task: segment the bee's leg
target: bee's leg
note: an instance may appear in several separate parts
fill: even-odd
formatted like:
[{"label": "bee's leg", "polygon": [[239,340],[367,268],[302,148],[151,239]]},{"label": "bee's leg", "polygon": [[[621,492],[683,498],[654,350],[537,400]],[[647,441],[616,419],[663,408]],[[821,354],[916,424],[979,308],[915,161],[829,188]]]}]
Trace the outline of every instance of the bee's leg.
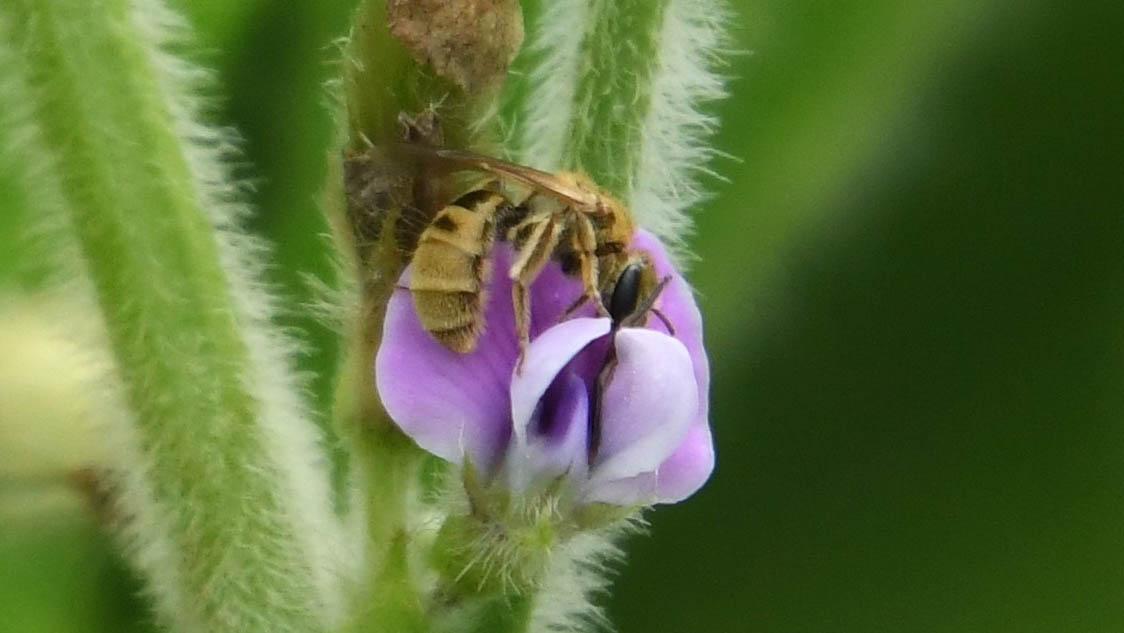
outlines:
[{"label": "bee's leg", "polygon": [[508,216],[507,221],[504,225],[506,229],[504,235],[517,252],[523,250],[525,245],[536,242],[545,230],[544,223],[557,222],[557,218],[562,210],[558,202],[546,196],[539,194],[534,194],[523,198],[508,196],[508,201],[513,207],[512,213]]},{"label": "bee's leg", "polygon": [[526,351],[530,342],[531,306],[529,290],[520,280],[514,280],[512,287],[512,295],[519,349],[519,353],[516,365],[516,372],[521,373]]},{"label": "bee's leg", "polygon": [[538,225],[531,228],[528,238],[524,241],[515,241],[518,255],[509,272],[512,283],[513,302],[520,352],[517,368],[521,368],[524,355],[530,342],[531,310],[529,288],[551,258],[558,245],[560,238],[560,225],[551,217],[540,218]]},{"label": "bee's leg", "polygon": [[550,217],[531,217],[515,225],[510,231],[508,237],[515,252],[515,258],[509,270],[510,279],[524,279],[529,283],[545,265],[557,244],[556,226]]},{"label": "bee's leg", "polygon": [[579,253],[580,271],[585,297],[592,302],[600,316],[608,316],[608,312],[604,305],[600,294],[596,251],[597,247],[595,231],[591,220],[585,214],[577,214],[578,219],[575,223],[575,229],[572,233],[572,245],[575,252]]},{"label": "bee's leg", "polygon": [[576,311],[584,305],[589,299],[588,295],[583,293],[562,313],[562,320],[568,318]]},{"label": "bee's leg", "polygon": [[550,219],[548,214],[529,212],[521,219],[509,227],[505,236],[507,240],[511,242],[516,251],[522,251],[524,246],[539,239],[546,228],[546,222]]}]

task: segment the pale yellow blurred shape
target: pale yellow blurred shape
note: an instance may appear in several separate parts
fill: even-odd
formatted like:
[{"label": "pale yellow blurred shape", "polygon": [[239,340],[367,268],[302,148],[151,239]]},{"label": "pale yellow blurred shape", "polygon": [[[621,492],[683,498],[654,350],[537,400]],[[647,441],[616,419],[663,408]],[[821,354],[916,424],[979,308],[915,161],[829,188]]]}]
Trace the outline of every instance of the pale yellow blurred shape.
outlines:
[{"label": "pale yellow blurred shape", "polygon": [[99,431],[107,414],[104,390],[108,373],[106,364],[91,346],[81,344],[64,323],[77,313],[72,307],[40,300],[0,301],[0,481],[52,484],[62,483],[77,470],[107,464],[107,449]]}]

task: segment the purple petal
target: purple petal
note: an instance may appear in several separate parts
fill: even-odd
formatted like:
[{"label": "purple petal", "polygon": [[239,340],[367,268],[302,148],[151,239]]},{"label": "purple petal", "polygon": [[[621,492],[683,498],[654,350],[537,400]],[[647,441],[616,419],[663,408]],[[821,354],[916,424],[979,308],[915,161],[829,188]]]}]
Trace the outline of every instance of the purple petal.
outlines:
[{"label": "purple petal", "polygon": [[[508,385],[518,352],[514,329],[509,280],[499,275],[491,285],[492,291],[486,306],[487,325],[476,349],[472,354],[460,354],[449,350],[432,338],[420,325],[409,290],[397,289],[388,303],[382,341],[375,362],[376,384],[382,403],[391,419],[424,449],[449,461],[460,463],[465,455],[483,472],[491,473],[504,453],[510,434],[510,407]],[[397,284],[403,288],[409,287],[410,271],[408,267]]]},{"label": "purple petal", "polygon": [[677,503],[693,495],[707,481],[714,468],[714,454],[712,440],[709,429],[704,425],[695,425],[690,428],[686,437],[673,454],[660,465],[657,472],[647,472],[632,477],[599,483],[588,491],[584,497],[584,501],[608,503],[621,506]]},{"label": "purple petal", "polygon": [[[691,288],[676,271],[663,245],[652,234],[640,230],[634,240],[634,246],[649,252],[658,276],[673,275],[673,279],[662,293],[657,306],[675,328],[675,337],[685,345],[691,355],[698,392],[698,410],[689,435],[682,446],[659,468],[658,493],[659,501],[668,503],[681,500],[696,491],[708,478],[714,466],[714,449],[708,422],[709,388],[709,365],[703,339],[702,318]],[[648,327],[663,332],[667,331],[659,318],[649,318]]]},{"label": "purple petal", "polygon": [[[532,334],[533,338],[567,318],[586,317],[595,317],[595,311],[593,305],[587,302],[569,315],[564,314],[583,294],[581,282],[576,278],[567,276],[563,273],[559,264],[551,262],[540,273],[531,286],[532,308]],[[497,266],[497,272],[506,271],[507,267]]]},{"label": "purple petal", "polygon": [[654,471],[678,448],[696,417],[698,409],[698,394],[690,355],[682,343],[671,337],[653,330],[625,328],[616,333],[615,342],[618,364],[602,397],[600,420],[600,441],[590,472],[591,486]]},{"label": "purple petal", "polygon": [[584,476],[586,469],[589,406],[587,385],[570,367],[575,358],[592,343],[605,336],[610,330],[611,322],[604,318],[577,318],[557,324],[539,335],[530,345],[521,371],[513,373],[511,384],[512,421],[515,438],[508,467],[513,488],[520,490],[537,480],[553,477],[568,471],[575,476]]},{"label": "purple petal", "polygon": [[589,402],[587,386],[579,377],[567,370],[563,370],[544,395],[531,419],[524,442],[515,441],[508,457],[508,467],[512,489],[523,490],[534,483],[548,481],[565,474],[578,479],[584,479],[587,469]]},{"label": "purple petal", "polygon": [[657,501],[657,477],[655,473],[647,472],[632,477],[599,483],[590,487],[587,491],[582,500],[587,503],[605,503],[620,506],[636,506],[649,505]]},{"label": "purple petal", "polygon": [[557,324],[534,339],[527,352],[521,372],[514,373],[511,378],[511,418],[514,422],[514,431],[517,438],[525,438],[533,414],[543,396],[565,366],[589,344],[609,332],[611,323],[608,318],[577,318]]},{"label": "purple petal", "polygon": [[[675,330],[674,337],[684,344],[690,353],[700,394],[699,402],[701,422],[705,424],[708,407],[709,367],[703,339],[702,317],[691,288],[674,267],[666,250],[659,240],[646,231],[639,230],[633,243],[636,248],[646,251],[650,255],[658,277],[672,276],[672,280],[661,294],[657,302],[657,307],[671,323]],[[652,316],[648,318],[647,328],[669,333],[659,318]]]},{"label": "purple petal", "polygon": [[657,503],[676,503],[689,497],[702,487],[712,473],[715,462],[714,448],[709,427],[704,424],[695,424],[690,429],[687,436],[673,454],[661,464],[657,472],[656,488],[655,493]]}]

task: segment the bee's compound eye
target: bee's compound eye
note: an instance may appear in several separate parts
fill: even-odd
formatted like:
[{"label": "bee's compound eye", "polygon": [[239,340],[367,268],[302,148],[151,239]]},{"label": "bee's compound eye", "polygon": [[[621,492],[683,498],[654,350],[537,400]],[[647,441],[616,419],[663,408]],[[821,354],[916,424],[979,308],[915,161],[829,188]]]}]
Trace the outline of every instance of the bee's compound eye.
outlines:
[{"label": "bee's compound eye", "polygon": [[643,264],[629,264],[617,279],[608,308],[613,323],[619,323],[634,312],[638,303],[639,297],[642,268]]}]

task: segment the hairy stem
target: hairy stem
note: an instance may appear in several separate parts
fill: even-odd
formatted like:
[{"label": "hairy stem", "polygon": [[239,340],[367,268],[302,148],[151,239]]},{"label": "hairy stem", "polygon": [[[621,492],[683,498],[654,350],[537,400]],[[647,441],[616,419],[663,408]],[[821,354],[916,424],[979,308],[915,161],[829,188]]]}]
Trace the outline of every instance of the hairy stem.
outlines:
[{"label": "hairy stem", "polygon": [[[580,169],[593,176],[598,183],[622,197],[629,193],[639,154],[642,123],[651,99],[651,80],[660,55],[660,28],[669,0],[563,0],[546,9],[537,26],[536,41],[541,59],[536,73],[524,135],[524,159],[546,169]],[[571,34],[566,38],[558,37],[563,30]]]},{"label": "hairy stem", "polygon": [[551,554],[559,545],[558,534],[551,520],[529,522],[515,517],[507,517],[507,521],[475,514],[448,517],[439,533],[431,555],[439,576],[436,598],[430,612],[438,633],[525,633],[530,625],[535,601]]},{"label": "hairy stem", "polygon": [[561,147],[561,165],[567,168],[578,168],[590,174],[602,186],[620,195],[628,195],[640,153],[643,115],[650,107],[652,79],[655,63],[659,58],[660,28],[668,2],[664,0],[597,0],[590,3],[583,49],[583,73],[578,77],[572,105],[574,112],[567,141]]},{"label": "hairy stem", "polygon": [[178,631],[324,631],[335,618],[332,552],[335,529],[330,512],[327,476],[290,367],[289,347],[269,324],[270,302],[257,280],[256,248],[236,231],[234,192],[222,161],[225,139],[196,121],[197,108],[191,93],[199,74],[165,51],[166,34],[179,23],[157,0],[11,0],[0,5],[1,45],[18,63],[1,71],[21,74],[27,92],[16,97],[29,103],[27,129],[46,167],[37,177],[61,193],[61,222],[70,227],[100,310],[128,413],[113,431],[122,507],[136,560],[148,577],[161,619]]},{"label": "hairy stem", "polygon": [[[373,217],[346,208],[349,201],[342,188],[346,169],[336,161],[365,153],[370,147],[403,141],[399,115],[416,116],[425,111],[437,112],[446,145],[461,147],[477,146],[489,137],[488,117],[494,89],[472,94],[415,59],[403,44],[390,33],[386,0],[365,0],[359,4],[344,51],[344,69],[341,88],[346,126],[341,132],[342,155],[333,158],[325,204],[341,250],[353,275],[357,306],[348,327],[345,357],[337,384],[334,416],[342,436],[351,439],[354,472],[360,496],[355,505],[365,513],[366,553],[354,628],[366,631],[412,631],[420,628],[422,595],[410,569],[410,509],[418,494],[418,472],[423,453],[390,422],[378,401],[373,382],[374,359],[382,329],[383,310],[404,263],[394,241],[394,228],[380,215]],[[372,234],[372,225],[380,236],[376,247],[359,243]],[[406,176],[419,184],[426,176],[406,171]],[[365,209],[363,213],[387,213],[381,209]]]},{"label": "hairy stem", "polygon": [[642,226],[674,245],[680,245],[690,223],[686,213],[703,198],[696,181],[714,152],[705,145],[718,122],[699,107],[724,95],[724,81],[715,72],[726,40],[723,27],[728,15],[723,0],[559,0],[548,5],[538,19],[532,46],[532,87],[525,99],[524,114],[517,132],[521,161],[546,169],[576,169],[590,174],[598,183],[627,202]]},{"label": "hairy stem", "polygon": [[[470,0],[399,2],[364,0],[359,4],[344,52],[341,98],[346,111],[340,136],[342,166],[334,164],[327,189],[327,212],[358,291],[345,345],[346,356],[337,385],[335,417],[343,436],[352,439],[354,478],[361,494],[355,506],[365,512],[366,548],[364,570],[354,628],[366,631],[390,632],[419,630],[426,625],[422,608],[425,592],[410,565],[415,550],[416,518],[410,515],[419,498],[419,471],[423,453],[390,422],[377,399],[373,378],[374,358],[381,335],[385,305],[406,262],[395,240],[398,230],[394,220],[404,204],[432,215],[434,192],[444,186],[419,166],[398,165],[367,157],[368,150],[404,141],[400,116],[435,115],[443,145],[489,151],[495,137],[492,115],[508,62],[522,39],[521,13],[515,0],[480,5]],[[371,191],[357,203],[352,190],[343,191],[344,178],[381,183],[383,173],[363,170],[388,170],[398,184],[391,190]],[[491,29],[483,32],[475,20],[464,22],[464,16],[487,10]]]},{"label": "hairy stem", "polygon": [[512,593],[477,596],[441,617],[436,618],[436,630],[440,633],[526,633],[530,625],[534,602],[534,596],[527,594]]}]

